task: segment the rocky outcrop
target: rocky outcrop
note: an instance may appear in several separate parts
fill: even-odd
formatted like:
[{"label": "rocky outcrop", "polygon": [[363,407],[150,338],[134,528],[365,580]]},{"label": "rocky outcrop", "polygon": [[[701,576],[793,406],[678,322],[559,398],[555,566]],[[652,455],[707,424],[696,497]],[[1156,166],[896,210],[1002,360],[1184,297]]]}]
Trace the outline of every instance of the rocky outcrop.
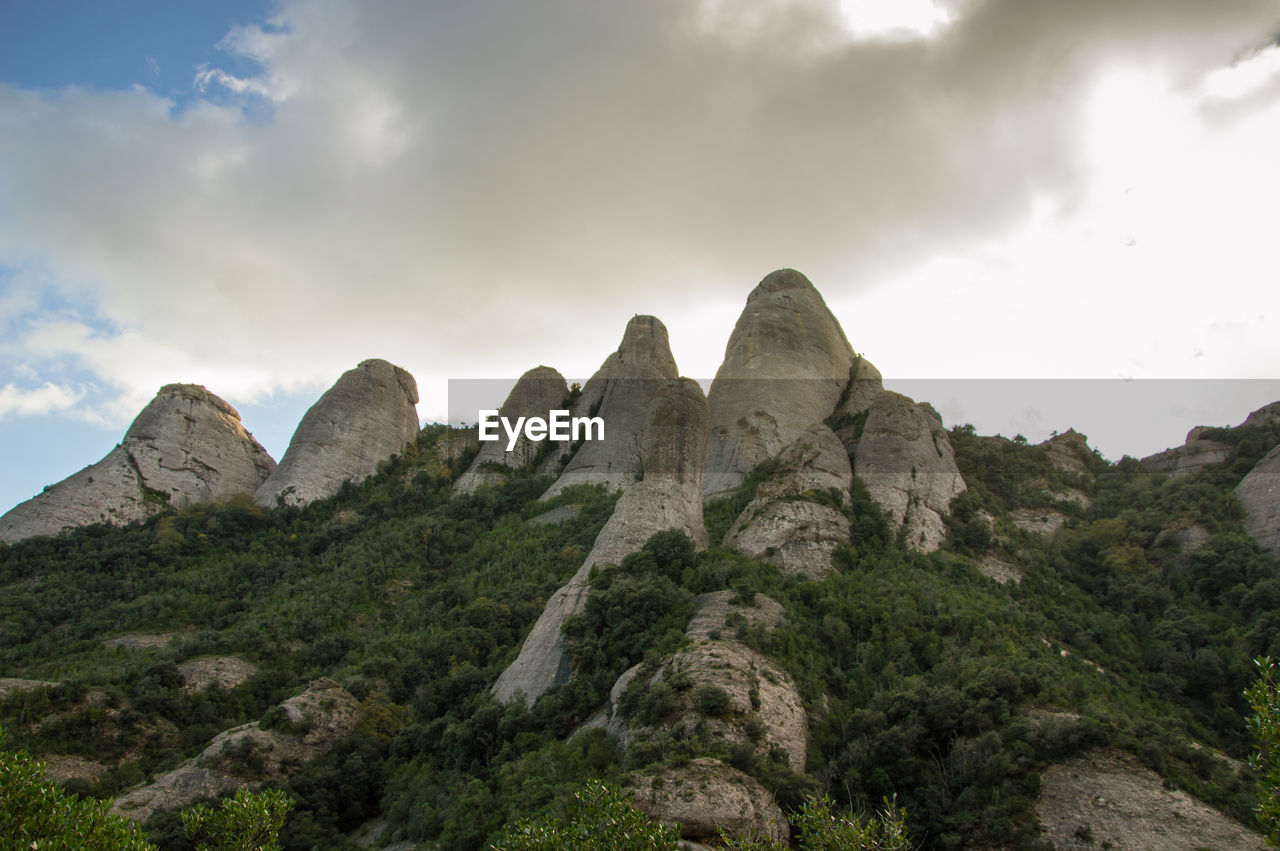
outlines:
[{"label": "rocky outcrop", "polygon": [[725,544],[749,556],[775,564],[785,573],[819,578],[832,570],[831,555],[839,541],[849,541],[850,527],[848,519],[838,508],[846,504],[853,476],[848,456],[840,439],[824,424],[811,425],[794,443],[778,454],[776,473],[759,484],[755,497],[742,512],[726,535]]},{"label": "rocky outcrop", "polygon": [[1257,541],[1262,548],[1273,554],[1280,555],[1280,445],[1270,451],[1244,478],[1235,489],[1235,494],[1246,511],[1245,528]]},{"label": "rocky outcrop", "polygon": [[944,517],[949,515],[951,500],[966,489],[957,467],[949,439],[938,414],[926,403],[918,404],[906,396],[887,391],[877,396],[870,408],[864,429],[855,453],[854,472],[862,480],[869,494],[886,513],[895,528],[905,527],[905,542],[921,552],[935,551],[945,537]]},{"label": "rocky outcrop", "polygon": [[680,824],[682,838],[696,842],[718,842],[720,830],[733,837],[766,839],[784,843],[790,838],[787,820],[768,791],[751,777],[715,759],[703,757],[678,766],[640,774],[629,784],[635,805],[652,818],[667,824]]},{"label": "rocky outcrop", "polygon": [[1065,432],[1054,436],[1039,445],[1045,449],[1051,465],[1059,471],[1083,475],[1088,475],[1087,459],[1094,453],[1088,445],[1086,437],[1070,428]]},{"label": "rocky outcrop", "polygon": [[0,540],[11,542],[34,536],[55,534],[65,529],[101,522],[125,524],[146,518],[166,508],[215,501],[238,495],[252,495],[275,468],[275,462],[244,428],[235,409],[202,386],[187,384],[167,384],[134,420],[121,443],[99,462],[76,473],[0,517]]},{"label": "rocky outcrop", "polygon": [[1164,473],[1172,477],[1185,476],[1199,471],[1210,465],[1222,462],[1230,455],[1232,448],[1230,444],[1204,438],[1206,427],[1197,427],[1188,432],[1184,445],[1166,450],[1142,459],[1143,465],[1152,472]]},{"label": "rocky outcrop", "polygon": [[199,755],[150,783],[133,789],[116,799],[111,810],[141,823],[157,812],[184,807],[199,798],[216,797],[244,786],[286,777],[290,769],[300,766],[327,751],[335,740],[352,734],[358,717],[358,700],[334,681],[322,678],[310,684],[307,690],[287,700],[268,712],[274,723],[265,729],[262,721],[242,725],[218,734]]},{"label": "rocky outcrop", "polygon": [[549,500],[568,486],[579,484],[602,485],[612,490],[626,489],[642,476],[641,439],[647,425],[649,405],[679,373],[670,349],[667,329],[657,318],[643,315],[633,317],[627,325],[619,349],[610,355],[594,376],[587,382],[573,412],[574,416],[598,415],[605,422],[604,439],[585,441],[567,464],[561,475],[542,497]]},{"label": "rocky outcrop", "polygon": [[[533,441],[521,433],[510,450],[506,433],[499,429],[500,440],[481,442],[479,452],[467,470],[453,486],[456,493],[471,493],[484,484],[500,483],[506,481],[509,471],[529,466],[536,460],[546,443]],[[564,377],[555,369],[540,365],[522,375],[499,410],[499,415],[514,423],[520,418],[535,417],[548,418],[550,411],[564,408],[569,389]]]},{"label": "rocky outcrop", "polygon": [[1043,770],[1036,812],[1048,841],[1056,848],[1104,847],[1142,849],[1164,849],[1192,851],[1201,848],[1250,850],[1266,848],[1264,838],[1183,792],[1172,788],[1155,773],[1141,765],[1136,758],[1119,751],[1097,750]]},{"label": "rocky outcrop", "polygon": [[331,496],[348,480],[358,483],[375,472],[379,463],[401,452],[416,439],[419,428],[416,407],[419,397],[416,383],[411,373],[384,360],[370,359],[347,372],[307,411],[294,433],[289,446],[274,473],[257,491],[256,500],[261,506],[298,505]]},{"label": "rocky outcrop", "polygon": [[1280,402],[1274,402],[1265,406],[1250,413],[1246,419],[1241,425],[1241,427],[1259,426],[1258,427],[1280,424]]},{"label": "rocky outcrop", "polygon": [[[792,443],[810,426],[819,423],[834,412],[848,388],[855,355],[840,326],[812,284],[798,272],[786,268],[768,275],[752,292],[728,342],[725,357],[708,394],[711,414],[704,488],[704,496],[720,495],[735,489],[752,469]],[[859,387],[859,399],[865,395],[868,384]]]},{"label": "rocky outcrop", "polygon": [[[661,390],[652,396],[643,413],[644,426],[636,436],[639,481],[632,482],[620,498],[581,567],[569,581],[552,595],[513,663],[499,676],[492,691],[501,702],[509,702],[520,693],[529,705],[551,686],[567,681],[572,671],[561,631],[566,618],[583,610],[590,589],[587,583],[592,566],[616,563],[637,550],[655,533],[673,528],[686,532],[698,547],[706,547],[707,535],[703,522],[701,496],[707,415],[707,402],[698,384],[689,378],[663,382]],[[637,413],[629,412],[619,419],[634,419]],[[607,434],[613,420],[606,420]],[[629,394],[634,388],[619,391]]]},{"label": "rocky outcrop", "polygon": [[632,686],[644,669],[640,664],[622,675],[613,687],[604,720],[607,730],[627,746],[677,730],[682,737],[701,729],[711,740],[733,746],[753,746],[757,757],[767,761],[775,751],[783,753],[794,772],[804,771],[808,744],[808,720],[801,696],[791,677],[775,663],[738,640],[737,626],[750,624],[771,630],[782,622],[782,608],[776,601],[757,595],[748,603],[738,602],[731,590],[700,595],[698,608],[687,629],[688,644],[667,658],[639,685]]}]

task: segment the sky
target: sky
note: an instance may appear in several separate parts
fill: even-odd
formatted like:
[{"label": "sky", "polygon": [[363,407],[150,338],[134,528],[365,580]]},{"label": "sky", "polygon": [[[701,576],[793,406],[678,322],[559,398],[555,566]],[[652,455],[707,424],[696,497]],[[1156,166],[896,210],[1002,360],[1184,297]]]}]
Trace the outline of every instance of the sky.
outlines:
[{"label": "sky", "polygon": [[1280,195],[1280,2],[1177,0],[551,0],[535,3],[324,0],[0,0],[0,511],[104,456],[163,383],[195,382],[226,398],[277,460],[303,412],[343,372],[369,356],[393,360],[418,378],[424,422],[445,417],[449,379],[514,377],[541,363],[586,378],[616,346],[632,314],[656,314],[666,325],[683,375],[713,377],[748,292],[772,269],[796,267],[816,284],[855,348],[879,367],[889,387],[935,403],[946,421],[1036,439],[1074,425],[1111,459],[1177,445],[1193,424],[1231,425],[1280,394],[1280,302],[1273,248]]}]

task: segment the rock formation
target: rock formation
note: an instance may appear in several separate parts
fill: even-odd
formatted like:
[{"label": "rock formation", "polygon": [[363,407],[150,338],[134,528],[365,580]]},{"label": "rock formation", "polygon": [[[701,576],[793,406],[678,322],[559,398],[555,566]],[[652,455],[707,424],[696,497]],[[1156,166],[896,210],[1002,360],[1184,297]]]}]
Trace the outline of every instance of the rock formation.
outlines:
[{"label": "rock formation", "polygon": [[419,397],[416,383],[411,373],[384,360],[371,359],[346,372],[306,413],[295,431],[285,455],[273,474],[257,491],[256,502],[265,507],[303,504],[335,494],[347,479],[358,483],[375,472],[379,463],[401,452],[416,439],[419,429],[416,406]]},{"label": "rock formation", "polygon": [[[708,497],[726,493],[737,487],[751,470],[795,441],[809,426],[819,423],[835,411],[849,385],[856,357],[840,326],[812,284],[802,274],[786,268],[769,275],[752,291],[728,341],[725,356],[708,396],[711,413],[704,492]],[[865,383],[857,387],[859,400],[869,395],[878,379],[867,374]]]},{"label": "rock formation", "polygon": [[562,474],[543,496],[548,500],[566,487],[577,484],[602,485],[612,490],[626,489],[642,475],[641,436],[647,424],[649,404],[679,373],[670,349],[667,328],[653,316],[635,316],[628,323],[619,349],[610,355],[598,371],[587,383],[573,411],[573,416],[597,415],[605,422],[605,439],[585,441],[567,464]]},{"label": "rock formation", "polygon": [[[507,479],[501,468],[516,469],[532,465],[545,443],[531,441],[523,433],[518,437],[514,447],[508,451],[507,435],[499,428],[500,440],[482,442],[478,453],[467,470],[453,486],[456,493],[471,493],[484,484],[500,483]],[[569,389],[564,377],[555,369],[540,365],[522,375],[499,410],[499,416],[509,419],[513,423],[521,417],[548,417],[551,410],[563,409]]]},{"label": "rock formation", "polygon": [[1245,527],[1263,549],[1280,556],[1280,446],[1276,446],[1237,484],[1235,492],[1246,512]]},{"label": "rock formation", "polygon": [[787,820],[767,790],[751,777],[713,758],[701,757],[679,766],[641,774],[631,782],[631,792],[636,806],[651,817],[664,823],[681,825],[681,838],[696,842],[718,842],[720,830],[733,837],[762,838],[785,844],[789,836]]},{"label": "rock formation", "polygon": [[155,398],[139,413],[119,445],[102,459],[0,516],[0,540],[11,542],[34,536],[55,534],[64,529],[100,522],[123,524],[145,519],[166,507],[180,508],[196,503],[209,502],[243,494],[252,495],[276,466],[273,460],[243,427],[236,409],[198,384],[172,384],[162,387]]},{"label": "rock formation", "polygon": [[322,678],[310,684],[307,690],[283,702],[271,711],[281,722],[266,729],[261,721],[249,723],[218,733],[199,755],[149,783],[131,790],[115,800],[112,811],[142,823],[156,812],[184,807],[201,798],[214,797],[261,780],[281,780],[289,774],[289,766],[299,766],[327,751],[334,741],[354,732],[358,715],[358,701],[335,681]]},{"label": "rock formation", "polygon": [[815,424],[805,430],[798,439],[778,455],[778,472],[758,485],[755,498],[743,511],[726,535],[724,543],[749,556],[776,564],[784,573],[819,578],[832,570],[831,555],[839,541],[849,541],[850,522],[838,508],[846,503],[853,476],[848,456],[841,441],[825,424]]},{"label": "rock formation", "polygon": [[[688,534],[699,547],[706,547],[707,535],[703,524],[701,494],[708,405],[699,385],[691,379],[676,379],[662,383],[663,387],[641,412],[616,411],[620,420],[633,420],[642,414],[644,426],[637,436],[640,481],[632,483],[621,497],[578,572],[552,596],[523,645],[517,659],[500,675],[492,690],[501,702],[509,702],[520,692],[529,704],[548,689],[567,680],[572,671],[561,632],[566,618],[583,610],[590,589],[587,582],[592,565],[618,564],[625,556],[638,551],[653,533],[676,528]],[[632,387],[618,391],[635,402]],[[613,421],[606,419],[606,436]]]},{"label": "rock formation", "polygon": [[869,410],[865,426],[855,453],[854,472],[861,479],[870,495],[887,514],[894,527],[906,527],[905,540],[908,545],[924,553],[937,549],[945,536],[943,517],[949,514],[951,500],[965,489],[965,484],[957,468],[949,439],[938,414],[926,403],[917,404],[906,396],[887,391],[878,395]]},{"label": "rock formation", "polygon": [[[678,730],[678,737],[692,735],[696,728],[703,730],[710,738],[732,746],[754,745],[756,757],[767,761],[775,748],[785,755],[793,771],[803,772],[808,749],[808,720],[802,698],[792,678],[775,663],[738,639],[735,624],[750,624],[771,630],[782,623],[782,607],[775,601],[757,594],[748,604],[736,601],[734,592],[727,590],[700,595],[697,609],[686,630],[688,644],[664,660],[640,685],[633,685],[646,667],[641,663],[624,673],[611,689],[610,702],[603,715],[594,719],[625,745]],[[639,704],[662,689],[663,718],[650,718]]]},{"label": "rock formation", "polygon": [[[1098,847],[1168,849],[1176,851],[1210,848],[1226,851],[1264,849],[1266,845],[1263,837],[1171,785],[1130,755],[1107,749],[1098,749],[1044,769],[1035,811],[1049,842],[1056,848]],[[1082,842],[1081,827],[1088,827],[1088,843]]]},{"label": "rock formation", "polygon": [[1189,431],[1182,446],[1169,449],[1142,459],[1143,464],[1149,471],[1165,473],[1172,477],[1178,477],[1194,473],[1210,465],[1222,462],[1229,456],[1232,448],[1229,444],[1204,438],[1205,427],[1196,427]]}]

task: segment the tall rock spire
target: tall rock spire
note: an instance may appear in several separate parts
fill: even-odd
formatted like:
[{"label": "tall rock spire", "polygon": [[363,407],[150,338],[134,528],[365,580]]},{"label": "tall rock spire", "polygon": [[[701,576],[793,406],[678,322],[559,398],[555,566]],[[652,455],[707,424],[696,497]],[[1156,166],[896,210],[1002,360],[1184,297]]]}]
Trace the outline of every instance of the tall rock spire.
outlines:
[{"label": "tall rock spire", "polygon": [[416,407],[419,390],[411,373],[384,360],[370,358],[347,372],[304,414],[277,469],[257,491],[256,500],[262,506],[302,504],[334,494],[347,479],[358,483],[376,471],[378,463],[400,452],[416,439],[419,429]]},{"label": "tall rock spire", "polygon": [[772,457],[834,412],[848,388],[855,354],[839,324],[812,283],[801,273],[786,268],[767,275],[749,296],[727,344],[724,360],[708,395],[711,416],[704,489],[706,497],[731,492],[758,463]]}]

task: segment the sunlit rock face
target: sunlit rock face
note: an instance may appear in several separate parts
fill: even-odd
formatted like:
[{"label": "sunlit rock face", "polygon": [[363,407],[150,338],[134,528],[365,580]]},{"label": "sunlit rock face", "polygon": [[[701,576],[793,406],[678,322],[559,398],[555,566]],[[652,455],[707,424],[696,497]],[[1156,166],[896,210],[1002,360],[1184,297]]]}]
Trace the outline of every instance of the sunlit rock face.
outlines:
[{"label": "sunlit rock face", "polygon": [[242,425],[239,414],[232,406],[199,384],[172,384],[162,387],[154,399],[139,413],[120,443],[100,461],[54,485],[0,517],[0,539],[10,542],[99,522],[123,524],[144,519],[167,507],[181,508],[192,504],[217,501],[239,495],[252,495],[275,468],[275,462]]},{"label": "sunlit rock face", "polygon": [[651,401],[663,392],[668,382],[680,376],[671,351],[666,327],[656,317],[640,315],[629,320],[618,350],[610,355],[586,385],[573,411],[574,416],[596,415],[604,420],[605,439],[584,441],[568,463],[560,476],[544,495],[544,500],[553,497],[566,487],[577,484],[602,485],[612,490],[623,490],[638,480],[642,474],[641,443]]},{"label": "sunlit rock face", "polygon": [[[512,470],[531,466],[543,450],[547,442],[530,440],[523,432],[515,440],[515,445],[509,449],[507,436],[500,431],[500,440],[480,442],[480,449],[470,466],[453,486],[456,493],[471,493],[484,484],[497,484],[507,480],[502,468]],[[543,365],[524,373],[499,409],[499,415],[513,423],[519,418],[537,417],[547,419],[551,411],[563,409],[569,390],[566,380],[557,370]],[[553,452],[558,447],[549,447]]]},{"label": "sunlit rock face", "polygon": [[377,471],[377,465],[402,451],[417,438],[419,427],[416,406],[419,397],[416,382],[409,372],[384,360],[370,358],[347,372],[304,414],[278,467],[257,492],[256,501],[266,507],[303,504],[332,495],[348,480],[358,483]]},{"label": "sunlit rock face", "polygon": [[[840,326],[813,285],[800,273],[786,268],[770,274],[752,291],[728,341],[725,357],[708,394],[711,416],[703,495],[710,497],[726,493],[737,487],[751,470],[796,440],[808,428],[834,413],[850,383],[851,369],[857,358]],[[870,384],[860,385],[860,395]]]},{"label": "sunlit rock face", "polygon": [[699,385],[691,379],[666,380],[647,402],[642,396],[625,396],[644,408],[625,414],[629,418],[643,417],[644,426],[637,435],[640,480],[629,483],[578,572],[553,594],[525,641],[516,660],[500,675],[493,688],[494,695],[505,704],[520,695],[530,704],[548,689],[567,680],[573,671],[562,634],[565,619],[584,610],[589,592],[588,577],[593,566],[619,563],[628,555],[639,550],[654,533],[672,529],[683,531],[700,547],[706,547],[707,535],[703,522],[701,495],[708,404]]},{"label": "sunlit rock face", "polygon": [[946,536],[944,517],[949,516],[951,500],[967,488],[958,470],[948,436],[936,411],[926,403],[918,404],[906,396],[886,391],[878,396],[869,409],[865,426],[855,452],[854,471],[878,505],[885,511],[895,528],[905,528],[905,543],[919,551],[928,552],[936,550]]}]

